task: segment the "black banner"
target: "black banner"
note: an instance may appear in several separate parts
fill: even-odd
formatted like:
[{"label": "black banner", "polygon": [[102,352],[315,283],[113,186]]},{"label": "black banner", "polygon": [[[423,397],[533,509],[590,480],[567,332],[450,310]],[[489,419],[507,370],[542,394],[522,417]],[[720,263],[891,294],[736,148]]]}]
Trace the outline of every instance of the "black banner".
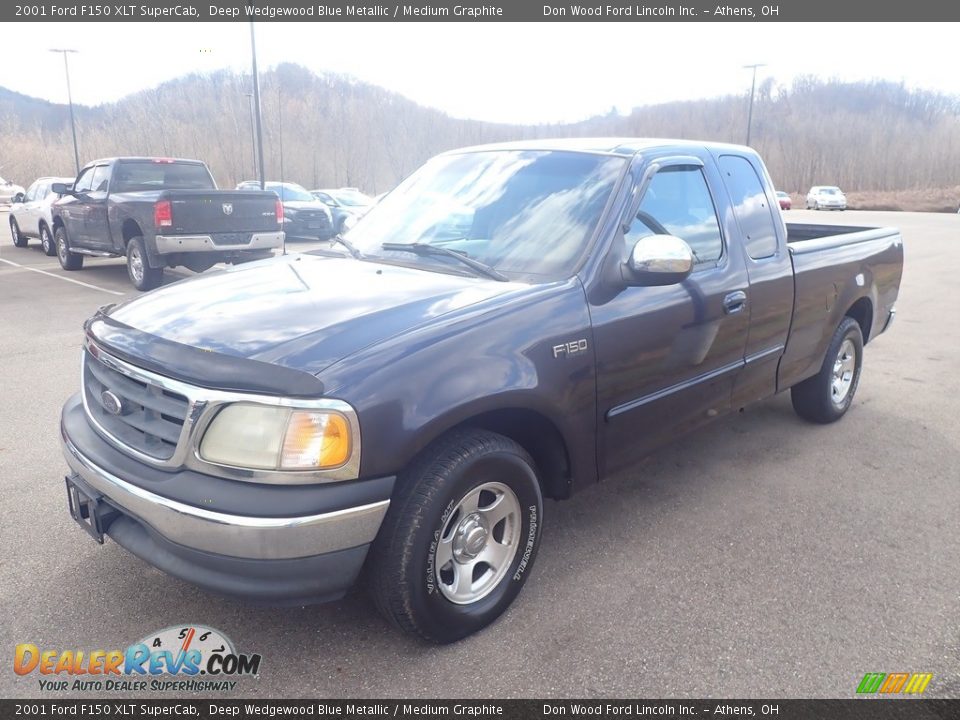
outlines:
[{"label": "black banner", "polygon": [[909,720],[929,718],[941,720],[960,717],[960,700],[912,699],[863,699],[843,700],[709,700],[705,699],[665,700],[349,700],[108,700],[0,700],[0,718],[40,718],[63,717],[94,718],[163,718],[182,717],[205,718],[341,718],[345,719],[450,717],[455,718],[502,718],[508,720],[543,720],[559,718],[746,718],[771,718],[775,720],[840,719],[875,720],[898,719]]},{"label": "black banner", "polygon": [[840,4],[832,0],[745,2],[728,3],[705,0],[683,0],[679,2],[612,0],[587,0],[580,2],[549,0],[466,0],[462,3],[442,3],[417,0],[406,2],[371,0],[164,0],[104,2],[84,0],[35,1],[4,3],[0,7],[0,21],[89,21],[108,22],[161,21],[176,22],[241,21],[274,22],[306,21],[349,22],[413,22],[434,21],[453,22],[540,21],[563,22],[625,22],[826,21],[857,22],[960,21],[960,4],[931,0],[915,0],[909,3],[849,2]]}]

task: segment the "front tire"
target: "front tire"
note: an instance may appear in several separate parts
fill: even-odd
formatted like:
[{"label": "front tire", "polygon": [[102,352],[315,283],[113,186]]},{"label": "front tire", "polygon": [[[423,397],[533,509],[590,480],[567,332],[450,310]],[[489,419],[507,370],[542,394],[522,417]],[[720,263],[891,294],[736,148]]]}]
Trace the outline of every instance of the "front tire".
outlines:
[{"label": "front tire", "polygon": [[397,627],[435,643],[451,643],[479,630],[497,619],[518,595],[531,570],[539,545],[542,523],[542,496],[533,460],[525,450],[509,438],[483,430],[459,430],[446,435],[427,448],[398,479],[399,488],[371,550],[368,572],[369,587],[380,612]]},{"label": "front tire", "polygon": [[40,240],[43,251],[47,256],[52,256],[56,255],[56,246],[52,235],[47,225],[44,224],[39,227]]},{"label": "front tire", "polygon": [[799,416],[811,422],[826,424],[839,420],[848,410],[858,387],[862,367],[863,353],[863,338],[859,324],[850,317],[845,317],[833,335],[821,368],[818,374],[794,386],[790,391],[793,407]]},{"label": "front tire", "polygon": [[84,256],[71,252],[65,229],[62,225],[57,227],[54,233],[54,238],[57,256],[61,266],[64,270],[71,271],[82,269]]},{"label": "front tire", "polygon": [[154,268],[149,265],[145,244],[142,236],[135,236],[129,240],[127,247],[127,266],[129,279],[136,289],[140,291],[148,291],[157,287],[162,283],[163,268]]},{"label": "front tire", "polygon": [[28,239],[20,230],[17,222],[14,218],[10,218],[10,224],[11,234],[14,246],[18,248],[26,248],[28,244]]}]

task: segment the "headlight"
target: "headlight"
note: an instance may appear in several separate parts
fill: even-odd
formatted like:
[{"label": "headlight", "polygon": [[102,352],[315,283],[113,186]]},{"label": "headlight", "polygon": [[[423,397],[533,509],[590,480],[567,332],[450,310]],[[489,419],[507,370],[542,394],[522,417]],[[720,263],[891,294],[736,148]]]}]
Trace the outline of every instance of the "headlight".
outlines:
[{"label": "headlight", "polygon": [[218,413],[205,432],[200,447],[200,457],[209,462],[251,469],[276,470],[315,470],[339,467],[350,458],[353,443],[350,423],[342,414],[328,410],[306,410],[239,403],[227,406]]}]

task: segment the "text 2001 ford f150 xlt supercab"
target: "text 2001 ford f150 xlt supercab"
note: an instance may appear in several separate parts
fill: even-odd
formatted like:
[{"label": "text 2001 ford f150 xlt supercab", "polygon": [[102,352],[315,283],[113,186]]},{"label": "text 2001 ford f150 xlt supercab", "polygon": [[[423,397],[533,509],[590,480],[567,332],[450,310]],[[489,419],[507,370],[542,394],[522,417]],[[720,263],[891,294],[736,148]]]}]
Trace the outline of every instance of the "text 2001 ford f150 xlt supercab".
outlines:
[{"label": "text 2001 ford f150 xlt supercab", "polygon": [[669,440],[744,406],[790,388],[797,413],[815,423],[836,421],[849,409],[860,379],[865,344],[890,326],[901,277],[903,249],[896,230],[784,225],[769,177],[759,157],[749,148],[677,141],[577,140],[479,147],[439,155],[406,180],[331,249],[267,260],[173,285],[97,314],[86,323],[81,390],[62,409],[62,436],[71,513],[102,543],[104,534],[157,568],[213,591],[279,604],[338,598],[364,573],[380,610],[398,626],[439,643],[456,639],[487,625],[508,607],[531,572],[543,526],[542,497],[564,498],[631,464]]}]

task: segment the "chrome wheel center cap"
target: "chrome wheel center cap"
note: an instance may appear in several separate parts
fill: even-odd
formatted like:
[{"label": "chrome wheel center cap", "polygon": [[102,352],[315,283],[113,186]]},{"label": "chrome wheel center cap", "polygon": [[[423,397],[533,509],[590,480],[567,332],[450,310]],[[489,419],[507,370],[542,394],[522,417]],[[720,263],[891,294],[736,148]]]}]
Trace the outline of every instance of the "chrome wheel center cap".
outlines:
[{"label": "chrome wheel center cap", "polygon": [[474,558],[481,553],[486,546],[489,535],[489,532],[482,518],[479,514],[474,513],[467,516],[459,523],[453,539],[453,554],[455,559],[459,561],[466,561]]}]

